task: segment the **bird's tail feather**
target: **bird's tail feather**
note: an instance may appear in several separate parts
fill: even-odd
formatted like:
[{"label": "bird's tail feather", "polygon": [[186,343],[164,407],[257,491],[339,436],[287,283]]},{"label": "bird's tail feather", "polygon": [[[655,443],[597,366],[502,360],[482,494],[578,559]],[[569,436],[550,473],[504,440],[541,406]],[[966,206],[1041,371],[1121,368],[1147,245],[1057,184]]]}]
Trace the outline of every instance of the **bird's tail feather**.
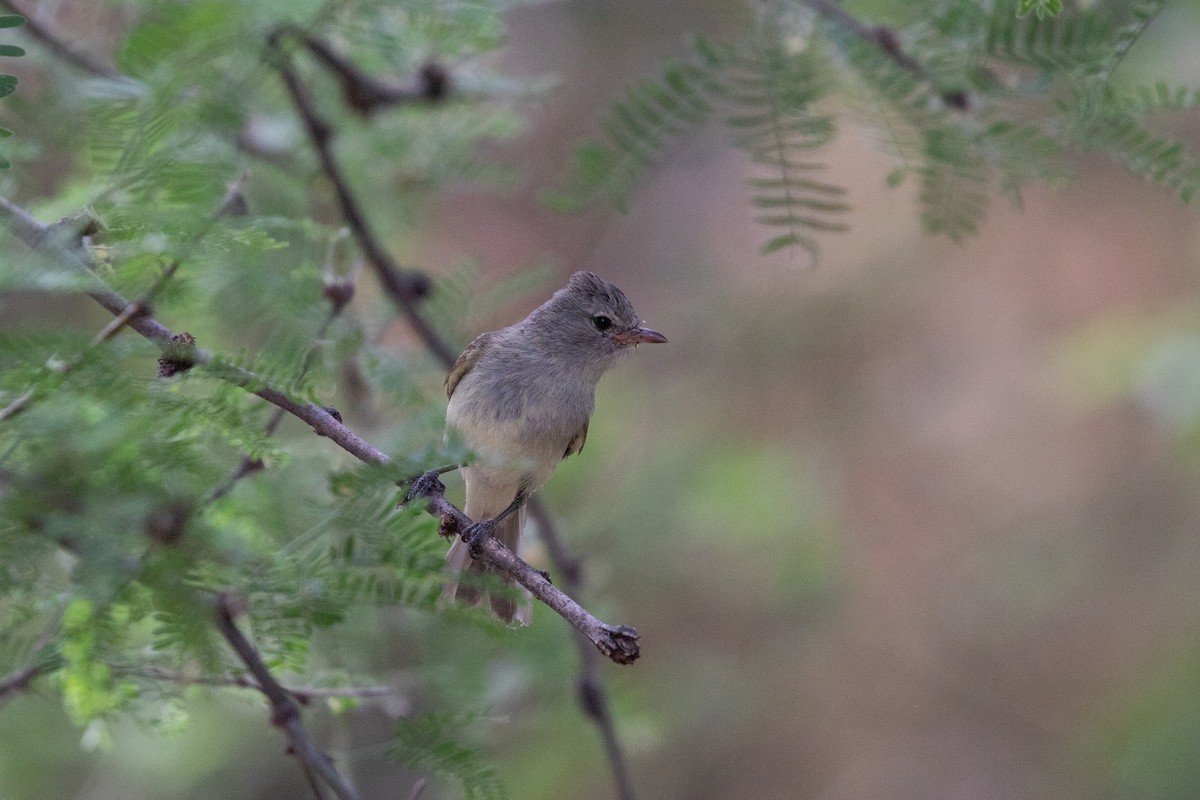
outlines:
[{"label": "bird's tail feather", "polygon": [[[472,605],[479,604],[486,595],[492,611],[504,623],[530,624],[532,609],[532,596],[523,587],[519,587],[520,595],[510,589],[500,594],[486,591],[486,583],[502,580],[506,584],[513,584],[509,576],[481,559],[472,558],[467,544],[460,539],[455,539],[446,557],[447,570],[451,575],[443,590],[443,600],[463,602]],[[519,539],[525,518],[525,508],[523,507],[506,517],[497,524],[494,533],[497,539],[514,553],[518,552]]]}]

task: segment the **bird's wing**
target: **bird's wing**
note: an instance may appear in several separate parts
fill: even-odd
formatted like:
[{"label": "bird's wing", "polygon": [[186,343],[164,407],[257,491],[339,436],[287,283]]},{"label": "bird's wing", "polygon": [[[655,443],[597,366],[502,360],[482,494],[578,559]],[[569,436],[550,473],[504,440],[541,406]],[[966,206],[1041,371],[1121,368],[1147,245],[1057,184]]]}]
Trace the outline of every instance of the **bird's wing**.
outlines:
[{"label": "bird's wing", "polygon": [[486,350],[487,346],[493,335],[492,333],[483,333],[475,338],[455,361],[444,382],[447,397],[451,398],[457,386],[461,380],[477,363]]},{"label": "bird's wing", "polygon": [[582,427],[569,442],[563,455],[563,459],[580,452],[583,448],[587,435],[589,423],[585,422]]}]

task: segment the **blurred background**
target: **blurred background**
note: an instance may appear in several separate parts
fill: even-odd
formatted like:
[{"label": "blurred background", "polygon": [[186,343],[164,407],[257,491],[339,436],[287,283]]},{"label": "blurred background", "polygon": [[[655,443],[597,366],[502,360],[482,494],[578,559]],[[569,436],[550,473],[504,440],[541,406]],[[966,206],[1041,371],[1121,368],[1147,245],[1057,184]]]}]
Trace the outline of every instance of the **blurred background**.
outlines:
[{"label": "blurred background", "polygon": [[[710,0],[690,4],[578,1],[515,6],[508,14],[503,69],[518,76],[551,76],[559,83],[528,114],[528,130],[493,153],[525,176],[509,194],[456,192],[431,209],[417,236],[388,244],[436,277],[464,258],[477,259],[486,282],[538,267],[545,280],[499,306],[468,315],[473,333],[517,320],[576,269],[595,270],[624,288],[638,310],[671,343],[641,350],[602,382],[585,453],[565,463],[542,493],[585,571],[584,604],[606,620],[637,626],[644,650],[636,666],[602,669],[639,796],[659,800],[774,799],[1200,798],[1200,324],[1200,230],[1194,210],[1103,160],[1080,161],[1075,183],[1028,191],[1019,210],[997,197],[978,236],[957,244],[922,234],[912,185],[884,187],[891,164],[849,116],[825,158],[831,180],[850,188],[850,233],[822,236],[819,267],[790,251],[764,257],[743,184],[748,166],[716,127],[690,138],[644,181],[624,216],[605,209],[567,217],[542,208],[537,196],[564,172],[574,143],[593,132],[611,97],[682,49],[687,33],[728,34],[740,23],[738,4]],[[475,742],[497,767],[512,797],[600,799],[614,796],[597,734],[574,702],[575,655],[560,619],[538,607],[531,630],[509,635],[467,624],[430,634],[435,620],[409,611],[367,616],[328,638],[407,690],[400,708],[368,707],[340,717],[309,714],[367,797],[406,797],[412,776],[377,758],[392,715],[423,704],[469,674],[488,707]],[[307,793],[258,703],[203,695],[187,728],[169,737],[131,720],[111,751],[87,754],[54,701],[31,695],[11,700],[0,715],[0,786],[26,787],[25,797],[288,797]],[[1200,9],[1178,2],[1147,33],[1123,69],[1200,85]],[[353,422],[369,437],[388,427],[387,413]],[[434,674],[428,663],[450,658],[461,670]],[[409,335],[398,323],[386,336],[403,348]],[[1195,114],[1179,123],[1200,147]],[[454,789],[433,787],[427,797],[455,797]]]}]

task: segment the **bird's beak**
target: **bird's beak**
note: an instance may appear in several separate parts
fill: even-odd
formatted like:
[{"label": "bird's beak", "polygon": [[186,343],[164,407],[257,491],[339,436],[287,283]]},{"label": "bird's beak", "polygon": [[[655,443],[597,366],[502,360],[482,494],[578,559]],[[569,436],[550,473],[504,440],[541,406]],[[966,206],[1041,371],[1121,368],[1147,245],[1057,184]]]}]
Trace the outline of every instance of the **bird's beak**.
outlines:
[{"label": "bird's beak", "polygon": [[667,343],[667,338],[660,333],[647,327],[641,326],[620,333],[613,336],[614,340],[623,345],[637,344],[642,343]]}]

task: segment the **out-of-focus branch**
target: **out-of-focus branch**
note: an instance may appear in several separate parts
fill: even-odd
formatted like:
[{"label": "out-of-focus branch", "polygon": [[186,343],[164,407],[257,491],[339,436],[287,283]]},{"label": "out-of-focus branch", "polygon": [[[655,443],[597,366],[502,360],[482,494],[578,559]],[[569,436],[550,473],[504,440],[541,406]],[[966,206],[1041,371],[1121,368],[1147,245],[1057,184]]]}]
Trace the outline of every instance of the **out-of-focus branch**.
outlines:
[{"label": "out-of-focus branch", "polygon": [[0,7],[26,18],[25,31],[56,57],[78,69],[95,77],[113,80],[128,79],[125,75],[114,67],[93,56],[81,52],[68,45],[69,36],[57,29],[54,24],[25,8],[23,3],[13,0],[0,0]]},{"label": "out-of-focus branch", "polygon": [[[112,338],[137,317],[148,313],[153,299],[161,290],[174,274],[180,264],[176,261],[166,267],[153,287],[141,297],[131,302],[93,337],[90,346],[94,349]],[[35,396],[35,390],[31,388],[16,398],[4,408],[0,409],[0,422],[10,419],[26,409]],[[56,362],[53,366],[47,365],[45,369],[51,369],[61,375],[66,375],[78,366],[84,358],[81,354],[69,360]]]},{"label": "out-of-focus branch", "polygon": [[[8,696],[22,692],[27,691],[32,681],[54,669],[52,661],[44,659],[36,659],[0,678],[0,702],[4,701]],[[32,648],[33,653],[37,654],[49,644],[58,628],[62,618],[62,612],[60,608],[51,617],[39,635]]]},{"label": "out-of-focus branch", "polygon": [[[183,686],[204,686],[242,688],[262,692],[264,687],[251,675],[238,675],[225,678],[213,678],[198,676],[191,676],[151,667],[145,667],[128,672],[127,674],[156,681],[163,681]],[[283,686],[284,690],[302,704],[307,704],[317,700],[337,698],[364,700],[402,695],[401,691],[393,687],[381,686],[309,687]]]},{"label": "out-of-focus branch", "polygon": [[[585,713],[596,725],[600,733],[614,783],[618,800],[635,800],[636,796],[622,745],[618,736],[600,676],[596,651],[585,637],[578,635],[574,638],[579,646],[580,670],[577,687],[579,701]],[[569,553],[562,542],[553,519],[546,507],[535,496],[529,504],[529,510],[537,525],[540,538],[544,544],[565,591],[574,597],[579,597],[582,585],[582,571],[580,562]]]},{"label": "out-of-focus branch", "polygon": [[[869,24],[852,15],[832,0],[799,0],[805,5],[821,16],[859,38],[877,47],[895,63],[919,81],[931,83],[929,72],[923,64],[904,50],[895,30],[887,26]],[[963,113],[971,109],[971,96],[964,90],[937,91],[947,107]]]},{"label": "out-of-focus branch", "polygon": [[0,678],[0,701],[4,700],[10,695],[26,691],[32,681],[48,670],[48,666],[41,663],[31,663],[14,670]]},{"label": "out-of-focus branch", "polygon": [[281,39],[288,31],[277,31],[268,41],[280,60],[279,70],[294,107],[317,154],[323,172],[332,185],[345,222],[383,289],[421,340],[440,362],[447,366],[453,363],[456,355],[420,311],[419,302],[429,291],[429,279],[418,271],[401,269],[371,230],[363,207],[351,189],[332,148],[333,128],[321,117],[307,89],[291,65],[289,57]]},{"label": "out-of-focus branch", "polygon": [[288,739],[291,751],[342,800],[361,800],[361,795],[338,771],[329,757],[318,746],[303,724],[299,706],[292,694],[278,683],[265,664],[257,651],[234,622],[235,608],[227,595],[219,595],[216,602],[215,615],[217,628],[257,682],[259,691],[266,697],[272,708],[272,723],[284,731]]},{"label": "out-of-focus branch", "polygon": [[355,67],[347,58],[331,48],[327,43],[310,35],[302,35],[302,41],[311,53],[327,67],[339,80],[345,102],[353,110],[363,115],[368,115],[380,107],[417,103],[435,103],[444,99],[452,89],[449,73],[440,65],[434,62],[425,64],[414,79],[406,83],[384,83]]}]

